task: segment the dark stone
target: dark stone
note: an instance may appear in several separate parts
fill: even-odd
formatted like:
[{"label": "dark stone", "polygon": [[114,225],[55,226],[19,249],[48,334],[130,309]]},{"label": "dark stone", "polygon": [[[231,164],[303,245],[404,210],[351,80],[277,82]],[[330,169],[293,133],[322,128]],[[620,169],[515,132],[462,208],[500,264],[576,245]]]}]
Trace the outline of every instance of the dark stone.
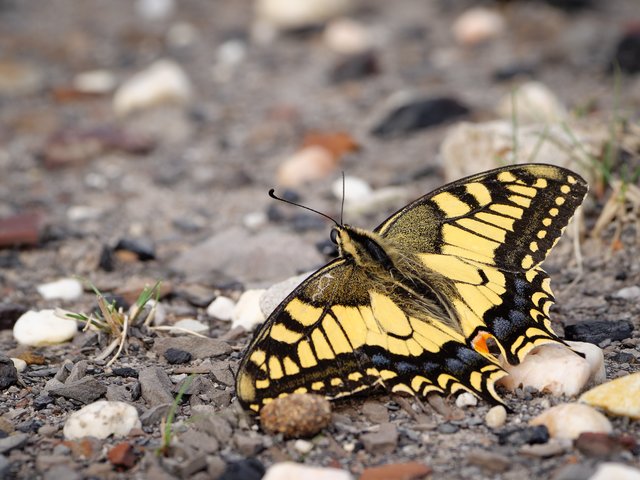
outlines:
[{"label": "dark stone", "polygon": [[617,352],[612,358],[612,360],[618,363],[635,363],[636,361],[635,357],[633,354],[626,352]]},{"label": "dark stone", "polygon": [[294,230],[294,231],[302,233],[302,232],[318,230],[326,230],[326,223],[325,219],[317,215],[313,214],[301,213],[297,213],[292,216],[290,220],[290,224]]},{"label": "dark stone", "polygon": [[111,248],[107,245],[103,245],[100,255],[98,265],[99,268],[107,272],[111,272],[115,270],[115,265],[116,261]]},{"label": "dark stone", "polygon": [[17,319],[29,309],[25,306],[11,303],[0,303],[0,330],[8,329],[12,329]]},{"label": "dark stone", "polygon": [[33,407],[37,410],[41,410],[45,408],[54,402],[54,398],[48,395],[44,394],[42,394],[35,398],[33,402]]},{"label": "dark stone", "polygon": [[0,354],[0,390],[3,390],[10,386],[15,384],[18,380],[18,373],[16,368],[11,359],[7,355]]},{"label": "dark stone", "polygon": [[122,377],[132,377],[137,378],[138,376],[138,371],[135,369],[131,367],[118,367],[112,369],[112,373],[117,376]]},{"label": "dark stone", "polygon": [[534,76],[534,69],[531,65],[517,64],[512,64],[499,68],[492,73],[492,79],[498,82],[507,81],[514,79],[514,78],[529,77],[529,78]]},{"label": "dark stone", "polygon": [[192,360],[192,355],[187,351],[182,350],[174,348],[168,348],[163,355],[167,362],[171,364],[182,364],[187,363]]},{"label": "dark stone", "polygon": [[261,462],[254,458],[249,458],[238,461],[229,463],[226,467],[224,473],[220,476],[218,480],[261,480],[265,473],[265,468]]},{"label": "dark stone", "polygon": [[374,136],[381,138],[390,138],[410,133],[419,130],[439,125],[466,115],[471,111],[456,99],[445,97],[419,98],[397,106],[386,115],[384,119],[373,128],[371,132]]},{"label": "dark stone", "polygon": [[25,433],[34,433],[38,431],[38,429],[44,425],[42,421],[35,419],[30,419],[16,425],[16,430]]},{"label": "dark stone", "polygon": [[354,80],[358,80],[380,73],[380,68],[378,58],[372,50],[360,53],[350,55],[342,59],[333,69],[330,75],[330,80],[334,83],[340,83]]},{"label": "dark stone", "polygon": [[459,427],[458,426],[451,423],[446,422],[438,425],[437,429],[439,433],[447,434],[451,434],[455,433],[459,431]]},{"label": "dark stone", "polygon": [[614,72],[620,69],[623,73],[630,74],[635,74],[640,72],[640,31],[631,31],[621,37],[616,47],[616,50],[610,63],[609,71]]},{"label": "dark stone", "polygon": [[135,254],[140,261],[147,261],[155,259],[155,249],[153,245],[150,241],[143,239],[132,239],[124,238],[119,240],[114,249],[114,251],[118,251],[122,250],[129,251]]},{"label": "dark stone", "polygon": [[90,376],[85,376],[79,380],[67,383],[61,386],[49,389],[49,394],[79,401],[86,404],[91,403],[101,397],[107,392],[107,388],[96,379]]},{"label": "dark stone", "polygon": [[613,341],[626,339],[630,337],[633,331],[633,327],[632,323],[626,320],[611,321],[601,320],[594,320],[592,321],[585,321],[572,325],[565,326],[565,336],[566,340],[589,342],[597,345],[605,340],[611,340]]},{"label": "dark stone", "polygon": [[548,430],[546,426],[540,425],[542,426],[538,426],[510,429],[504,430],[498,433],[498,441],[500,445],[506,445],[541,444],[548,442],[549,438],[550,438]]},{"label": "dark stone", "polygon": [[593,6],[595,0],[545,0],[548,4],[556,8],[564,10],[569,12],[582,9],[588,8]]}]

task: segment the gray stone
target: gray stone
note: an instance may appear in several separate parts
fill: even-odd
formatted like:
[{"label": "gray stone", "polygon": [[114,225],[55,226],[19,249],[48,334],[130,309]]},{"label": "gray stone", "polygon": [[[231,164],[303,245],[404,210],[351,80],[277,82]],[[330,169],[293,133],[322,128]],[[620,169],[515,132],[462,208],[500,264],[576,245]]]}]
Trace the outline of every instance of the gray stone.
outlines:
[{"label": "gray stone", "polygon": [[23,446],[29,439],[29,435],[24,433],[17,433],[0,439],[0,454],[6,453],[15,448],[19,448]]},{"label": "gray stone", "polygon": [[146,411],[140,416],[140,420],[143,426],[151,426],[155,425],[161,421],[167,415],[170,408],[172,404],[166,403],[153,406]]},{"label": "gray stone", "polygon": [[140,397],[141,393],[141,384],[137,381],[136,381],[123,385],[108,385],[106,395],[107,400],[114,401],[134,402]]},{"label": "gray stone", "polygon": [[[224,272],[232,277],[245,279],[250,282],[268,282],[291,276],[302,270],[310,270],[321,264],[324,260],[313,244],[292,233],[286,233],[274,229],[261,231],[255,234],[251,234],[243,228],[229,228],[178,256],[170,265],[173,270],[188,275],[200,274],[216,270]],[[284,244],[288,248],[281,248]]]},{"label": "gray stone", "polygon": [[387,409],[382,403],[378,402],[373,402],[369,401],[364,403],[362,410],[363,415],[372,423],[376,424],[389,423],[389,414]]},{"label": "gray stone", "polygon": [[396,447],[398,439],[398,434],[396,426],[391,423],[383,423],[380,426],[378,431],[364,434],[360,436],[360,439],[363,444],[366,451],[372,454],[388,454],[393,452]]},{"label": "gray stone", "polygon": [[41,454],[36,457],[35,464],[37,470],[44,473],[48,471],[57,465],[66,464],[69,462],[69,458],[67,455],[55,454]]},{"label": "gray stone", "polygon": [[141,385],[141,390],[142,396],[151,407],[163,404],[173,403],[174,397],[172,393],[173,385],[166,372],[161,367],[150,367],[139,370],[139,381]]},{"label": "gray stone", "polygon": [[202,453],[191,457],[181,464],[179,468],[180,478],[190,478],[194,474],[207,468],[207,459],[206,454]]},{"label": "gray stone", "polygon": [[510,459],[505,456],[498,453],[488,451],[479,449],[474,449],[467,456],[467,462],[473,465],[480,466],[483,470],[495,473],[501,473],[507,471],[511,465]]},{"label": "gray stone", "polygon": [[570,465],[565,465],[558,469],[555,474],[552,478],[552,480],[587,480],[591,478],[595,472],[594,468],[587,465],[581,464],[568,464]]},{"label": "gray stone", "polygon": [[[188,395],[208,394],[216,391],[216,388],[212,380],[202,375],[199,375],[193,379],[184,393]],[[177,391],[181,386],[176,388]]]},{"label": "gray stone", "polygon": [[0,455],[0,478],[8,478],[9,471],[10,469],[10,463],[8,459],[3,455]]},{"label": "gray stone", "polygon": [[204,415],[196,413],[191,417],[194,427],[199,430],[214,436],[220,444],[224,445],[228,444],[231,439],[232,433],[232,428],[227,420],[218,415]]},{"label": "gray stone", "polygon": [[79,472],[74,469],[68,465],[61,464],[52,467],[52,468],[45,471],[43,475],[43,480],[79,480],[82,478]]},{"label": "gray stone", "polygon": [[0,354],[0,390],[3,390],[12,385],[16,384],[18,380],[18,374],[17,370],[10,357]]},{"label": "gray stone", "polygon": [[152,350],[162,357],[169,348],[181,350],[188,352],[196,359],[212,357],[230,354],[232,350],[230,345],[217,339],[197,337],[190,335],[185,336],[156,338]]},{"label": "gray stone", "polygon": [[192,448],[207,454],[212,454],[217,452],[221,446],[215,437],[207,434],[207,433],[190,428],[179,435],[179,441],[181,445],[185,445]]},{"label": "gray stone", "polygon": [[234,444],[235,444],[237,449],[243,456],[248,457],[252,457],[261,451],[264,447],[263,442],[261,437],[255,436],[250,434],[240,433],[236,433],[233,437]]},{"label": "gray stone", "polygon": [[235,383],[235,379],[233,373],[229,367],[228,363],[225,364],[215,365],[211,368],[211,372],[217,382],[229,386],[233,386]]},{"label": "gray stone", "polygon": [[207,472],[210,478],[214,478],[215,479],[221,477],[224,472],[226,468],[226,464],[222,458],[216,455],[214,456],[207,456]]},{"label": "gray stone", "polygon": [[85,376],[79,380],[72,382],[66,383],[60,387],[51,389],[50,389],[48,394],[76,400],[87,404],[91,403],[104,395],[107,391],[106,387],[93,377],[89,376]]},{"label": "gray stone", "polygon": [[85,377],[89,364],[86,360],[81,360],[74,364],[69,374],[69,375],[65,381],[65,383],[71,383],[79,380]]}]

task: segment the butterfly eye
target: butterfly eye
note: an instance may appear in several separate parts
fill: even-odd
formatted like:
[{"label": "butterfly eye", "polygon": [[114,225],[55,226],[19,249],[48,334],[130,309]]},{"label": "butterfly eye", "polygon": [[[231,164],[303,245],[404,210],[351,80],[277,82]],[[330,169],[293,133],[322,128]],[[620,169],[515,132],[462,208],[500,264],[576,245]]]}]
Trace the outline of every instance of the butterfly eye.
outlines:
[{"label": "butterfly eye", "polygon": [[338,245],[338,241],[339,233],[337,229],[335,228],[333,228],[330,233],[330,241],[336,245]]}]

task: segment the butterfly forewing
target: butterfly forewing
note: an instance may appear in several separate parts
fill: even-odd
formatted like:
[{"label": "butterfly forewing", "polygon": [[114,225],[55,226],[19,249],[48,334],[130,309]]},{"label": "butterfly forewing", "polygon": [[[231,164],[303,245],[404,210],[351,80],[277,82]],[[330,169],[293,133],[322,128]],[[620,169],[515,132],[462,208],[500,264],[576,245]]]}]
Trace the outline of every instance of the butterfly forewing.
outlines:
[{"label": "butterfly forewing", "polygon": [[[494,357],[474,343],[479,334],[493,336],[509,362],[518,363],[534,345],[559,340],[551,330],[548,314],[553,300],[547,276],[538,266],[559,236],[587,191],[586,183],[576,174],[558,167],[537,164],[501,168],[448,184],[403,208],[370,233],[341,226],[355,252],[374,252],[366,261],[346,254],[319,270],[297,287],[276,309],[256,333],[241,362],[236,383],[237,394],[243,405],[256,411],[274,398],[296,392],[318,393],[332,399],[380,387],[423,397],[432,392],[450,393],[465,389],[496,403],[500,400],[494,389],[495,382],[505,374]],[[384,258],[384,269],[375,261]]]}]

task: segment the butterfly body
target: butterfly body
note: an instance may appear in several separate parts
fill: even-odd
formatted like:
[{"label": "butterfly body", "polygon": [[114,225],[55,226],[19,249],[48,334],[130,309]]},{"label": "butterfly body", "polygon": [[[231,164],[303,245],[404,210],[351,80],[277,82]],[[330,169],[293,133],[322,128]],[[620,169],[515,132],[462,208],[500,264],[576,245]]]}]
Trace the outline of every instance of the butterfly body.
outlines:
[{"label": "butterfly body", "polygon": [[242,405],[256,411],[274,398],[296,392],[318,393],[332,399],[380,387],[423,397],[433,392],[444,394],[464,389],[495,403],[500,401],[493,384],[506,373],[478,339],[492,337],[509,363],[518,363],[532,348],[543,343],[562,341],[552,332],[548,315],[553,300],[548,277],[539,267],[587,192],[586,182],[574,173],[556,166],[533,164],[496,169],[448,184],[404,207],[372,231],[337,224],[330,234],[341,255],[306,279],[275,310],[256,333],[245,354],[238,371],[235,390]]}]

